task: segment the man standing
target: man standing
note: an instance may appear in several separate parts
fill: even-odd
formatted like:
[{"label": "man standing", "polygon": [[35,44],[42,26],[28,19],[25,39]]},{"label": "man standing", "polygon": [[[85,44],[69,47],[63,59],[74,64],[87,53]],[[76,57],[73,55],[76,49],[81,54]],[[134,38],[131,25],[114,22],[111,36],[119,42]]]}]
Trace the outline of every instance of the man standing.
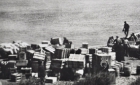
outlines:
[{"label": "man standing", "polygon": [[116,60],[120,62],[123,61],[124,61],[124,55],[122,54],[124,54],[123,50],[124,51],[123,47],[124,48],[122,45],[122,40],[118,37],[120,36],[116,36],[116,39],[114,41],[114,50],[116,53]]},{"label": "man standing", "polygon": [[126,23],[126,21],[124,21],[124,26],[123,30],[126,36],[126,38],[127,38],[129,31],[129,26],[130,28],[129,24]]}]

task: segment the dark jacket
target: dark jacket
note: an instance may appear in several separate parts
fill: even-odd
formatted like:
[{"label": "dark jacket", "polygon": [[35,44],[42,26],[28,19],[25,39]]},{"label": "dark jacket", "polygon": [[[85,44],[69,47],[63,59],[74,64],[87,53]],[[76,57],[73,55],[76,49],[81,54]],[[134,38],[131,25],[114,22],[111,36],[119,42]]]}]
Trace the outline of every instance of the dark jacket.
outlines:
[{"label": "dark jacket", "polygon": [[124,25],[124,29],[125,31],[129,31],[129,26],[126,22]]}]

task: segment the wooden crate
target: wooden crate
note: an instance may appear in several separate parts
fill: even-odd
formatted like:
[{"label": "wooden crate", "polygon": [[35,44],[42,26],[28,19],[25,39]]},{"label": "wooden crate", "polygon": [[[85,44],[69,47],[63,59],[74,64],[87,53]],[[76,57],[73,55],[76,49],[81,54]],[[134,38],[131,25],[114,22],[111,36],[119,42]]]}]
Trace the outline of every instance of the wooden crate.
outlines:
[{"label": "wooden crate", "polygon": [[59,37],[54,37],[56,38],[51,38],[51,44],[55,45],[58,44],[62,45],[63,43],[63,39]]},{"label": "wooden crate", "polygon": [[21,70],[22,73],[25,74],[27,73],[28,74],[32,72],[32,68],[30,67],[22,67]]},{"label": "wooden crate", "polygon": [[32,73],[32,77],[34,77],[38,78],[38,73]]},{"label": "wooden crate", "polygon": [[10,74],[17,73],[17,68],[10,68]]},{"label": "wooden crate", "polygon": [[50,43],[50,41],[43,41],[40,43],[49,45]]},{"label": "wooden crate", "polygon": [[109,75],[111,79],[110,78],[111,82],[110,80],[111,84],[111,85],[115,85],[116,83],[116,74],[114,69],[108,69]]},{"label": "wooden crate", "polygon": [[16,60],[17,59],[17,55],[8,55],[8,59],[11,60]]},{"label": "wooden crate", "polygon": [[111,60],[116,60],[116,52],[110,52],[107,54],[111,56]]},{"label": "wooden crate", "polygon": [[80,48],[81,52],[81,54],[89,54],[89,49],[84,48]]},{"label": "wooden crate", "polygon": [[86,54],[85,58],[86,56],[86,62],[92,62],[92,54]]},{"label": "wooden crate", "polygon": [[56,49],[52,46],[48,46],[44,48],[44,50],[50,52],[54,54],[55,50]]},{"label": "wooden crate", "polygon": [[102,71],[107,71],[109,67],[110,69],[111,65],[111,56],[107,54],[102,53],[100,54],[94,54],[92,58],[92,63],[93,73],[95,73],[95,74]]},{"label": "wooden crate", "polygon": [[53,83],[57,82],[57,77],[47,77],[45,81],[45,83]]},{"label": "wooden crate", "polygon": [[88,49],[88,43],[82,43],[82,48],[84,48]]},{"label": "wooden crate", "polygon": [[51,61],[51,52],[46,52],[47,61]]},{"label": "wooden crate", "polygon": [[39,45],[37,44],[31,44],[32,51],[33,50],[40,48],[39,47]]},{"label": "wooden crate", "polygon": [[28,60],[17,60],[16,62],[16,66],[27,66],[28,62]]},{"label": "wooden crate", "polygon": [[93,54],[97,53],[97,50],[99,49],[93,48],[89,48],[89,54]]},{"label": "wooden crate", "polygon": [[50,68],[53,69],[55,69],[55,71],[58,71],[63,67],[64,63],[69,59],[53,59],[51,62]]},{"label": "wooden crate", "polygon": [[32,73],[25,73],[26,80],[27,79],[29,79],[32,75]]},{"label": "wooden crate", "polygon": [[19,48],[19,52],[26,52],[27,51],[27,47],[25,46],[20,46]]},{"label": "wooden crate", "polygon": [[69,48],[57,48],[55,52],[55,58],[60,59],[69,58],[70,52],[71,49]]},{"label": "wooden crate", "polygon": [[98,49],[102,50],[102,52],[108,53],[112,52],[112,47],[102,47]]},{"label": "wooden crate", "polygon": [[86,65],[87,63],[89,67],[92,68],[92,54],[86,54]]},{"label": "wooden crate", "polygon": [[9,70],[8,66],[9,68],[8,63],[8,61],[1,61],[1,68],[2,74],[2,78],[6,79],[9,78],[9,74],[10,74]]},{"label": "wooden crate", "polygon": [[19,82],[21,79],[22,74],[16,73],[12,73],[14,74],[11,74],[10,80],[13,82]]},{"label": "wooden crate", "polygon": [[28,59],[33,59],[33,56],[35,52],[34,50],[27,50],[26,55],[27,59],[30,60]]},{"label": "wooden crate", "polygon": [[26,53],[25,52],[21,52],[18,54],[19,60],[26,60]]},{"label": "wooden crate", "polygon": [[79,54],[70,54],[70,56],[68,62],[69,67],[76,68],[80,69],[78,68],[84,68],[86,63],[86,61],[85,57],[86,59],[85,55]]},{"label": "wooden crate", "polygon": [[38,73],[36,72],[38,72],[38,68],[39,64],[38,66],[38,61],[32,61],[31,68],[32,66],[32,72]]},{"label": "wooden crate", "polygon": [[33,58],[33,59],[44,60],[45,60],[45,57],[46,55],[42,53],[42,54],[38,52],[35,52]]},{"label": "wooden crate", "polygon": [[65,43],[65,48],[69,48],[74,49],[76,47],[72,44],[67,43],[66,45]]},{"label": "wooden crate", "polygon": [[8,68],[12,68],[16,67],[16,61],[14,60],[9,60],[11,61],[6,61],[8,62],[7,65]]},{"label": "wooden crate", "polygon": [[1,61],[1,67],[3,65],[7,68],[14,68],[16,65],[16,61],[15,60],[11,60],[9,61]]},{"label": "wooden crate", "polygon": [[77,54],[70,54],[69,59],[70,60],[74,60],[81,61],[85,61],[85,55]]}]

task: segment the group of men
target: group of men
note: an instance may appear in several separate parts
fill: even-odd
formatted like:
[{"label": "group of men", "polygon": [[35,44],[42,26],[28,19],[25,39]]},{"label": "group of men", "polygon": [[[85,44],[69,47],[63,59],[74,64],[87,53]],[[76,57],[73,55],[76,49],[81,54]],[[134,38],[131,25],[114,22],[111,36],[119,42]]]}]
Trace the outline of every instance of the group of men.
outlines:
[{"label": "group of men", "polygon": [[116,52],[116,60],[120,62],[123,61],[124,61],[124,56],[130,57],[129,56],[129,50],[130,44],[129,46],[128,39],[126,38],[119,38],[119,36],[116,36],[116,38],[113,43],[114,43],[113,47],[113,51]]},{"label": "group of men", "polygon": [[[130,28],[129,23],[128,25],[126,21],[124,21],[124,27],[122,31],[124,32],[125,36],[125,38],[121,38],[120,40],[119,36],[116,36],[116,39],[113,38],[113,36],[109,38],[107,45],[113,48],[113,51],[117,52],[116,53],[116,60],[120,62],[120,61],[124,61],[124,56],[128,56],[129,58],[129,52],[128,48],[130,47],[128,41],[128,37],[127,39],[129,31],[129,26]],[[45,68],[41,62],[39,62],[39,69],[38,69],[39,71],[39,75],[41,82],[42,85],[44,85],[45,70]],[[65,37],[64,39],[64,43],[69,43],[69,42]],[[133,36],[132,34],[131,36]]]},{"label": "group of men", "polygon": [[128,42],[128,37],[127,39],[129,31],[129,26],[130,28],[129,23],[128,25],[126,21],[124,21],[124,26],[122,31],[124,32],[125,36],[124,38],[119,38],[119,35],[118,37],[117,35],[115,40],[113,36],[110,37],[107,43],[107,46],[112,47],[112,49],[115,53],[116,51],[116,60],[120,62],[123,61],[124,61],[124,56],[128,56],[129,58],[129,48],[130,46]]},{"label": "group of men", "polygon": [[131,44],[135,45],[139,43],[140,41],[140,35],[138,34],[132,33],[128,38],[129,30],[130,27],[129,24],[128,25],[126,21],[124,21],[124,26],[122,31],[124,32],[125,36],[126,37],[120,38],[119,39],[119,35],[118,37],[117,35],[115,40],[113,36],[109,37],[109,39],[107,43],[108,48],[109,47],[112,47],[112,49],[115,53],[116,51],[116,60],[119,61],[124,61],[124,56],[125,56],[129,57],[130,55],[128,54],[131,54],[130,49],[131,48],[130,45]]}]

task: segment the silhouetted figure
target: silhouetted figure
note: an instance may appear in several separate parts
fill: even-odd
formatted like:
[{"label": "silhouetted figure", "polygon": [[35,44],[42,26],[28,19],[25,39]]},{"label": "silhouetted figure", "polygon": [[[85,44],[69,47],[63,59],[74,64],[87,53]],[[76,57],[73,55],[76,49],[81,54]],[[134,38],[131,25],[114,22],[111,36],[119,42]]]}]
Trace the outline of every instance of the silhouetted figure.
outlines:
[{"label": "silhouetted figure", "polygon": [[114,40],[114,37],[112,36],[110,37],[109,38],[107,44],[108,47],[113,47],[114,43],[113,44]]},{"label": "silhouetted figure", "polygon": [[75,54],[75,49],[71,49],[70,52],[70,54]]},{"label": "silhouetted figure", "polygon": [[137,38],[133,32],[129,38],[130,41],[132,41],[136,42],[137,40]]},{"label": "silhouetted figure", "polygon": [[123,30],[126,36],[126,38],[127,38],[129,31],[129,26],[130,28],[129,24],[126,23],[126,21],[124,21],[124,26]]},{"label": "silhouetted figure", "polygon": [[114,43],[114,44],[113,48],[115,52],[119,50],[118,47],[122,42],[120,38],[118,37],[120,36],[116,36],[116,38],[113,43]]},{"label": "silhouetted figure", "polygon": [[116,39],[114,41],[114,47],[116,54],[116,60],[120,62],[123,61],[124,61],[124,47],[121,39],[117,36],[116,35]]},{"label": "silhouetted figure", "polygon": [[77,49],[79,50],[76,50],[76,54],[81,54],[81,49]]}]

